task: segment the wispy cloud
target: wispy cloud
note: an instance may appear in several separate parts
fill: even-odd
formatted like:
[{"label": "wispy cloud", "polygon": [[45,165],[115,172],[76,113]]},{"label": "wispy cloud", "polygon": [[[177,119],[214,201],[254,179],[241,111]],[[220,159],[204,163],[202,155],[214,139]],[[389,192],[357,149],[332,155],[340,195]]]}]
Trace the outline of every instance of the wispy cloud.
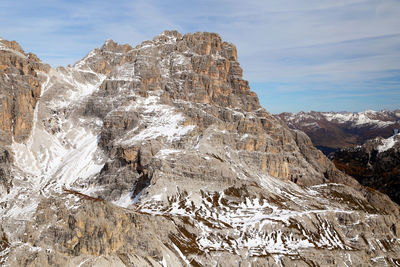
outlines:
[{"label": "wispy cloud", "polygon": [[[18,40],[25,49],[35,52],[44,60],[54,65],[72,64],[92,49],[101,45],[105,40],[110,38],[120,42],[135,45],[167,29],[176,29],[183,33],[198,31],[210,31],[220,33],[223,39],[235,43],[238,48],[239,59],[244,70],[245,78],[254,84],[265,84],[254,88],[262,96],[261,102],[270,110],[264,99],[272,96],[281,100],[280,94],[295,92],[313,98],[324,98],[324,91],[319,88],[335,88],[337,94],[347,95],[356,90],[373,90],[389,103],[395,98],[400,103],[400,96],[395,94],[390,96],[383,94],[387,90],[399,89],[398,79],[400,71],[400,2],[396,0],[341,0],[331,1],[309,0],[291,0],[269,1],[249,0],[244,3],[236,0],[172,1],[138,1],[122,0],[117,2],[88,0],[49,0],[27,1],[1,0],[0,5],[0,37]],[[359,103],[350,107],[362,108],[372,103],[367,101],[368,96],[356,93]],[[298,110],[307,107],[307,98],[303,97],[305,102],[294,105]],[[338,98],[332,98],[332,107],[338,102]]]}]

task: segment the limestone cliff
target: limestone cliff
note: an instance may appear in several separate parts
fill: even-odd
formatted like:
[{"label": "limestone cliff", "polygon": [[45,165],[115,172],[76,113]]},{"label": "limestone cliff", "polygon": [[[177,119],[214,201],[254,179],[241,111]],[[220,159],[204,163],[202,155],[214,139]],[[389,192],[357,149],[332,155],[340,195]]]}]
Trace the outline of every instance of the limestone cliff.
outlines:
[{"label": "limestone cliff", "polygon": [[10,144],[12,136],[18,142],[26,140],[29,136],[32,127],[33,117],[33,111],[36,105],[37,100],[41,92],[41,84],[43,81],[40,76],[40,72],[48,72],[49,66],[40,62],[40,61],[34,54],[30,53],[26,54],[15,40],[11,42],[4,40],[0,40],[0,69],[1,103],[1,111],[0,121],[1,139],[2,143]]},{"label": "limestone cliff", "polygon": [[24,141],[29,137],[33,124],[33,116],[35,107],[38,99],[41,93],[41,84],[45,81],[41,75],[49,70],[49,66],[40,62],[40,61],[34,54],[30,53],[26,54],[16,41],[11,42],[0,39],[0,121],[0,183],[3,187],[8,188],[10,183],[8,176],[10,175],[8,166],[11,160],[10,153],[6,146],[11,144],[12,139],[18,142]]}]

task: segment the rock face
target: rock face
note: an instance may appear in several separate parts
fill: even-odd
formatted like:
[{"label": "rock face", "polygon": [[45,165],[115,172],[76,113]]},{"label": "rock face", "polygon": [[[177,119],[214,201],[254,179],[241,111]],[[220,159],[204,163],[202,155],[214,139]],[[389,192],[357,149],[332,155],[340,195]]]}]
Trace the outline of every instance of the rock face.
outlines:
[{"label": "rock face", "polygon": [[385,138],[391,137],[395,129],[400,129],[400,110],[389,111],[385,110],[379,112],[368,110],[366,111],[357,113],[343,112],[316,112],[282,113],[277,116],[288,124],[290,128],[304,131],[311,139],[314,145],[327,155],[332,152],[341,148],[350,147],[363,144],[368,140],[379,136]]},{"label": "rock face", "polygon": [[385,139],[378,137],[378,138],[367,141],[364,145],[353,148],[342,149],[332,154],[331,156],[334,163],[338,168],[355,178],[363,185],[371,187],[388,195],[391,199],[397,203],[400,203],[400,133],[389,138]]},{"label": "rock face", "polygon": [[11,144],[12,138],[17,142],[23,142],[29,137],[32,127],[34,110],[39,96],[41,92],[41,83],[44,81],[43,74],[49,70],[49,66],[40,62],[40,61],[34,54],[30,53],[26,54],[15,40],[11,42],[0,39],[0,97],[1,101],[0,108],[0,183],[3,187],[8,188],[10,182],[8,178],[10,171],[8,167],[11,160],[10,152],[7,146]]},{"label": "rock face", "polygon": [[1,142],[7,144],[11,142],[11,137],[14,137],[15,141],[20,142],[24,141],[28,138],[32,127],[33,113],[38,98],[41,92],[41,84],[43,81],[40,76],[41,72],[48,72],[49,66],[40,62],[38,58],[32,53],[26,54],[19,45],[15,41],[11,42],[0,39],[0,71],[1,101],[1,113],[0,118]]},{"label": "rock face", "polygon": [[247,81],[243,80],[235,46],[222,41],[218,34],[208,33],[180,34],[175,31],[167,31],[133,48],[108,41],[99,49],[95,49],[72,67],[51,69],[43,75],[40,100],[35,105],[29,138],[15,140],[7,147],[12,186],[0,195],[2,233],[4,237],[0,246],[0,260],[4,265],[47,266],[233,266],[237,265],[278,266],[335,265],[359,263],[365,266],[382,263],[398,264],[400,251],[399,226],[399,207],[383,194],[363,187],[354,179],[339,171],[311,142],[303,132],[289,129],[284,123],[261,108],[256,94],[250,91]]}]

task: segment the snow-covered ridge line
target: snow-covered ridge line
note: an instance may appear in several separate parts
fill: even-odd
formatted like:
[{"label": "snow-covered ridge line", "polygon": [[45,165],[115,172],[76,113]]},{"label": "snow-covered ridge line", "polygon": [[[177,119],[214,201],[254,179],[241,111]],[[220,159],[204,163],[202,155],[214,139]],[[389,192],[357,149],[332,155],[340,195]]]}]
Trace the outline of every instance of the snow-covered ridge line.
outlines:
[{"label": "snow-covered ridge line", "polygon": [[91,51],[84,57],[84,58],[80,60],[76,63],[74,64],[73,68],[78,69],[80,70],[85,64],[88,59],[96,55],[95,49]]},{"label": "snow-covered ridge line", "polygon": [[26,59],[27,57],[27,56],[20,52],[12,49],[2,44],[1,41],[3,39],[0,39],[0,51],[5,51],[10,52],[22,58]]},{"label": "snow-covered ridge line", "polygon": [[380,111],[366,110],[367,111],[359,112],[306,112],[290,113],[285,116],[285,120],[291,123],[306,123],[307,120],[317,120],[326,119],[327,121],[339,123],[341,124],[350,123],[355,127],[358,127],[366,125],[374,125],[380,128],[395,124],[396,122],[400,120],[400,113],[392,112],[385,110]]},{"label": "snow-covered ridge line", "polygon": [[[56,99],[51,102],[52,106],[57,109],[67,107],[69,104],[78,102],[84,100],[88,96],[94,93],[99,87],[106,78],[106,76],[89,70],[77,70],[74,68],[61,68],[51,72],[54,78],[55,79],[59,78],[65,83],[69,84],[69,88],[63,93],[68,95],[67,96],[57,100]],[[86,74],[91,75],[91,81],[86,80],[82,82],[78,80],[76,76],[82,74]]]},{"label": "snow-covered ridge line", "polygon": [[343,113],[345,114],[337,113],[323,113],[323,116],[329,121],[336,121],[340,123],[344,123],[351,122],[353,125],[358,126],[370,124],[377,125],[377,127],[385,127],[389,125],[391,125],[395,123],[394,121],[390,121],[375,119],[367,115],[376,115],[377,112],[367,111],[363,112],[353,113]]}]

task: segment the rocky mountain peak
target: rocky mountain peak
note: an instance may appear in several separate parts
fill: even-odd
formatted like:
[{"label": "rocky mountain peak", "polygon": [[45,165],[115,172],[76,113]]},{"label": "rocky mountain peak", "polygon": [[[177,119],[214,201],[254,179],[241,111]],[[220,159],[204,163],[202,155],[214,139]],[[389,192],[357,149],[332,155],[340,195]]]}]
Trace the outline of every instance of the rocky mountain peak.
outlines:
[{"label": "rocky mountain peak", "polygon": [[131,46],[127,44],[121,45],[117,43],[110,39],[106,41],[101,48],[100,51],[104,52],[121,53],[125,53],[130,50],[132,50],[132,48]]},{"label": "rocky mountain peak", "polygon": [[[72,67],[51,69],[39,81],[40,93],[36,100],[27,139],[11,140],[11,145],[5,146],[8,157],[0,157],[8,172],[1,176],[10,179],[8,187],[0,187],[0,215],[1,223],[0,236],[4,236],[0,249],[0,263],[15,265],[63,265],[188,266],[231,266],[238,263],[261,265],[330,264],[334,262],[373,262],[372,258],[384,257],[385,262],[395,261],[399,251],[399,207],[382,194],[360,186],[355,180],[341,172],[319,151],[313,147],[310,139],[301,131],[291,130],[282,122],[260,107],[257,96],[243,78],[235,46],[225,42],[215,33],[197,33],[181,35],[175,31],[167,31],[135,47],[108,41],[100,48],[94,49]],[[28,78],[24,72],[22,76],[13,77],[13,82]],[[15,128],[16,121],[4,120]]]},{"label": "rocky mountain peak", "polygon": [[144,41],[133,49],[128,45],[119,45],[109,39],[101,48],[93,50],[84,58],[74,65],[77,69],[88,70],[107,75],[112,74],[106,81],[110,84],[129,83],[133,84],[136,79],[144,86],[143,90],[162,90],[168,93],[169,97],[193,102],[206,103],[214,102],[219,105],[238,108],[239,107],[247,111],[261,109],[255,93],[251,92],[247,81],[243,80],[243,72],[237,60],[236,48],[233,44],[222,42],[221,38],[215,33],[201,33],[187,34],[182,37],[177,31],[165,31],[150,41]]},{"label": "rocky mountain peak", "polygon": [[7,48],[20,53],[25,55],[25,53],[21,46],[15,41],[13,40],[14,41],[10,41],[2,39],[0,40],[1,44],[1,45],[5,46]]},{"label": "rocky mountain peak", "polygon": [[153,38],[153,41],[156,43],[173,43],[177,41],[178,39],[182,39],[182,36],[178,31],[174,30],[166,30],[161,33]]}]

